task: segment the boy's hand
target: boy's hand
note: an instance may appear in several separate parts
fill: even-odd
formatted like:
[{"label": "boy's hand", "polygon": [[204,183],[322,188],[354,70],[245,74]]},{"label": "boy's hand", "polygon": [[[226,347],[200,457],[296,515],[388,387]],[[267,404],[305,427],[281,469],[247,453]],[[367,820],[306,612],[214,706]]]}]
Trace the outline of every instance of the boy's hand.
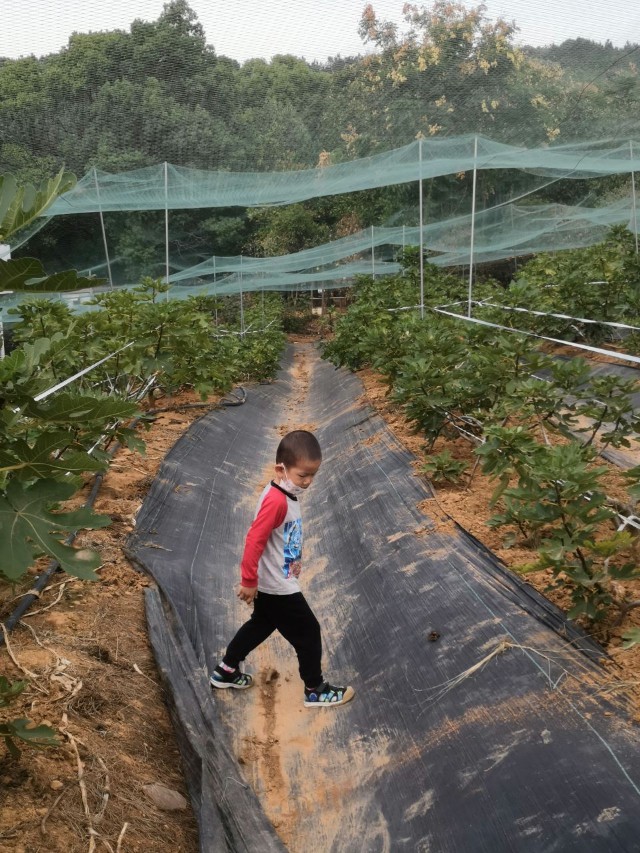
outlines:
[{"label": "boy's hand", "polygon": [[257,593],[257,587],[248,587],[240,585],[238,589],[237,596],[243,601],[249,605],[253,603]]}]

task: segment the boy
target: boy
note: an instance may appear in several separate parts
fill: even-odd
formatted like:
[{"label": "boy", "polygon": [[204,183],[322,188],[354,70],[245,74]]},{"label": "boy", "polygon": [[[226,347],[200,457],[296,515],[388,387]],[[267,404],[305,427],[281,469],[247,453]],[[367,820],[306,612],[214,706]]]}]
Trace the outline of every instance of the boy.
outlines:
[{"label": "boy", "polygon": [[243,689],[252,686],[253,676],[240,670],[240,664],[250,652],[262,643],[276,630],[293,646],[298,657],[300,675],[304,683],[304,705],[308,707],[332,707],[344,704],[354,697],[352,687],[337,687],[323,680],[321,665],[321,635],[319,623],[302,594],[298,580],[301,571],[302,527],[299,499],[311,483],[321,464],[321,450],[315,435],[305,430],[296,430],[284,436],[276,451],[275,478],[262,492],[255,517],[247,535],[241,566],[241,584],[237,594],[240,599],[253,607],[251,618],[238,631],[230,643],[222,660],[211,675],[210,682],[213,687]]}]

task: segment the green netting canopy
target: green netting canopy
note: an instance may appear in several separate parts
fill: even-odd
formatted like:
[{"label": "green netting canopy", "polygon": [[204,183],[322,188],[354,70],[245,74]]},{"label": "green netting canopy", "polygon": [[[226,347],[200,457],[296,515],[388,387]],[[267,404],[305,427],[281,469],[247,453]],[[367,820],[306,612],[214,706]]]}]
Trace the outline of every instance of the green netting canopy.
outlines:
[{"label": "green netting canopy", "polygon": [[310,199],[456,174],[474,170],[521,170],[556,179],[565,178],[581,179],[628,173],[640,169],[640,143],[632,140],[604,140],[529,149],[502,144],[481,136],[466,135],[441,139],[420,139],[406,146],[370,157],[324,167],[288,172],[239,172],[207,171],[162,164],[119,174],[109,174],[95,170],[86,175],[74,189],[60,197],[47,212],[48,216],[96,212],[231,207],[250,207],[290,204]]}]

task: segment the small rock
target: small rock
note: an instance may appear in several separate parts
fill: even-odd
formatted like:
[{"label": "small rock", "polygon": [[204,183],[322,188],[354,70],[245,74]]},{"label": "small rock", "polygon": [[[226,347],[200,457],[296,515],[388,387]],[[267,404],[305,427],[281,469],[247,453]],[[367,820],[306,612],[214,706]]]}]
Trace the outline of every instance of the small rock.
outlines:
[{"label": "small rock", "polygon": [[187,802],[183,796],[178,792],[160,783],[155,783],[143,786],[143,790],[152,802],[159,808],[165,810],[184,810],[187,806]]},{"label": "small rock", "polygon": [[58,791],[64,787],[63,782],[59,780],[55,780],[51,781],[49,786],[51,790]]}]

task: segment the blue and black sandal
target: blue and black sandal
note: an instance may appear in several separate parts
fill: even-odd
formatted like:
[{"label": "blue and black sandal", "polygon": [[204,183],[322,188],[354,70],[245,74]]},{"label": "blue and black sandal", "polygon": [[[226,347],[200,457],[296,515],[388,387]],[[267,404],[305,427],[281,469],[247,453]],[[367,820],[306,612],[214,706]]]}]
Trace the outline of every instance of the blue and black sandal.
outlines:
[{"label": "blue and black sandal", "polygon": [[345,704],[355,696],[355,692],[351,686],[343,687],[334,686],[326,682],[324,682],[316,688],[305,688],[304,693],[304,705],[307,707],[333,707]]}]

